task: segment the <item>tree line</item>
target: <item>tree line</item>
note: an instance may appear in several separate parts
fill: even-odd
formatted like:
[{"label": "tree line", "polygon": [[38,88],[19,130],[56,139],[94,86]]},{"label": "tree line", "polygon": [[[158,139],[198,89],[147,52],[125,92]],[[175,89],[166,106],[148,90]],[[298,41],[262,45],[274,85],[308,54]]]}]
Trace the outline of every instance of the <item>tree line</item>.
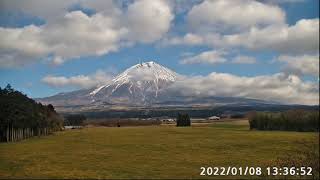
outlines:
[{"label": "tree line", "polygon": [[289,111],[279,112],[253,112],[249,114],[249,117],[250,129],[265,130],[275,130],[298,131],[319,131],[319,111],[315,110],[287,110]]},{"label": "tree line", "polygon": [[3,90],[0,86],[0,141],[3,142],[17,141],[34,136],[38,136],[47,135],[55,131],[62,130],[63,124],[63,118],[56,112],[54,108],[51,104],[47,105],[43,105],[26,96],[26,95],[14,89],[8,84]]},{"label": "tree line", "polygon": [[85,115],[81,114],[68,114],[70,115],[65,115],[64,118],[64,125],[67,126],[82,126],[85,120],[87,119]]}]

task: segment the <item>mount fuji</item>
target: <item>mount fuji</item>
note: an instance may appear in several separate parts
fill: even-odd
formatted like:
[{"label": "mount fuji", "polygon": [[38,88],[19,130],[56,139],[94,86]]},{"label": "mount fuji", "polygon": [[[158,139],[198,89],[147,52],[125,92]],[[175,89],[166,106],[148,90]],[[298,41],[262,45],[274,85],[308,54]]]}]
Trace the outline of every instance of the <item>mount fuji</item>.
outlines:
[{"label": "mount fuji", "polygon": [[65,93],[60,93],[50,97],[38,99],[41,102],[47,104],[49,103],[60,106],[67,105],[89,105],[108,104],[131,105],[149,105],[159,100],[159,98],[166,96],[165,94],[166,88],[175,82],[181,75],[171,70],[152,61],[149,62],[139,63],[127,69],[115,77],[112,81],[100,86],[94,88],[81,90]]},{"label": "mount fuji", "polygon": [[115,77],[112,82],[102,86],[96,88],[88,94],[92,99],[94,101],[99,100],[99,101],[123,103],[132,104],[149,104],[158,98],[165,88],[175,82],[180,75],[171,70],[156,63],[152,61],[148,62],[137,64],[129,68],[122,73]]},{"label": "mount fuji", "polygon": [[202,106],[211,106],[231,104],[251,104],[266,104],[267,102],[261,100],[231,97],[195,97],[182,95],[180,90],[171,91],[170,86],[183,77],[183,76],[167,68],[152,61],[149,62],[139,63],[127,69],[115,77],[112,81],[100,86],[89,89],[85,89],[66,93],[62,93],[49,97],[37,99],[39,101],[46,104],[52,104],[56,106],[84,106],[98,109],[101,107],[113,106],[117,105],[124,106],[142,106],[146,107],[157,106]]}]

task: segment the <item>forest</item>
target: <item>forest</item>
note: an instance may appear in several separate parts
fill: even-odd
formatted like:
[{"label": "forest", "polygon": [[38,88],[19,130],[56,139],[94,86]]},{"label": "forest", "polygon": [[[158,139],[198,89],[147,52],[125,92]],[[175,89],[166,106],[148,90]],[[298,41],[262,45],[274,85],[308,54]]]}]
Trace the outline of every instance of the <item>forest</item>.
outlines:
[{"label": "forest", "polygon": [[62,130],[63,126],[63,118],[56,112],[54,108],[51,104],[47,105],[43,105],[26,96],[26,95],[14,89],[8,84],[4,89],[0,88],[0,142],[6,142],[17,141],[28,138],[34,136],[41,136],[51,134],[52,132]]}]

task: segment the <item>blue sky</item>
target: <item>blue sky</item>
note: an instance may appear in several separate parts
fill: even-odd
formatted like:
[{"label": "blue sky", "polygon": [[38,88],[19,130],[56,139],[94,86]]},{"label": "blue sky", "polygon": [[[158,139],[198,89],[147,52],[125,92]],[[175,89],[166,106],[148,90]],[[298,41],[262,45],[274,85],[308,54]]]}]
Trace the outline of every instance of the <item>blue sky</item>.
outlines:
[{"label": "blue sky", "polygon": [[[4,87],[8,82],[15,88],[22,91],[31,97],[45,97],[61,92],[74,90],[89,87],[77,82],[69,82],[69,78],[81,75],[91,79],[97,71],[102,71],[107,78],[113,76],[140,61],[147,61],[152,60],[179,73],[193,77],[200,75],[204,77],[213,72],[220,73],[226,73],[241,77],[271,76],[278,73],[294,74],[304,82],[318,83],[319,78],[314,69],[310,70],[301,66],[308,61],[299,64],[300,57],[310,57],[317,66],[319,54],[316,45],[320,41],[314,40],[310,44],[308,39],[290,48],[286,48],[286,43],[296,43],[296,38],[276,41],[264,44],[265,40],[245,38],[249,43],[224,40],[224,36],[237,35],[241,42],[242,35],[248,33],[254,28],[263,34],[267,28],[286,30],[297,28],[296,32],[302,32],[300,37],[319,37],[319,34],[302,34],[309,31],[304,28],[304,23],[299,27],[295,24],[304,19],[312,21],[311,28],[318,30],[314,23],[319,25],[319,0],[284,1],[280,3],[273,1],[261,1],[251,4],[244,0],[244,4],[260,7],[278,15],[266,20],[266,15],[257,11],[248,15],[256,17],[251,21],[246,21],[240,18],[230,20],[222,18],[217,18],[213,12],[200,14],[196,9],[221,7],[217,4],[207,4],[203,1],[162,1],[157,4],[146,5],[145,7],[159,8],[160,17],[147,17],[150,12],[146,10],[145,17],[140,17],[137,10],[146,1],[97,1],[91,4],[84,1],[71,1],[67,3],[60,1],[53,5],[49,3],[42,4],[36,0],[14,1],[0,0],[0,56],[0,86]],[[76,42],[69,34],[65,41],[61,34],[68,34],[68,24],[77,23],[79,18],[93,20],[84,28],[89,28],[93,31],[101,27],[95,15],[101,14],[101,20],[112,19],[112,27],[105,27],[111,29],[118,37],[114,40],[99,41],[95,44],[94,40],[77,38]],[[56,45],[72,43],[75,50],[55,50]],[[196,43],[183,39],[187,34],[191,34],[202,39],[201,42]],[[64,83],[46,81],[42,80],[47,76],[65,78]],[[30,40],[14,36],[17,30],[25,36],[30,35]],[[221,39],[205,42],[207,35],[217,36]],[[47,32],[46,37],[54,32],[63,31],[50,39],[41,35]],[[223,7],[232,9],[238,5],[230,2]],[[254,60],[254,62],[241,61],[234,64],[236,58]],[[201,26],[195,27],[193,20],[202,22]],[[100,48],[105,52],[100,53],[90,46]],[[62,57],[63,61],[53,61],[56,57]],[[105,10],[99,3],[108,3]],[[26,30],[30,25],[34,25],[36,29]],[[67,20],[63,19],[70,12],[71,18]],[[132,22],[141,25],[141,29],[135,27]],[[300,51],[293,50],[301,47],[307,47]],[[122,15],[117,14],[115,9],[120,10]],[[203,52],[208,52],[206,56],[200,56]],[[91,36],[90,30],[83,31]],[[153,18],[155,24],[151,21],[147,18]],[[124,29],[124,35],[118,33]],[[222,8],[222,13],[229,10]],[[144,39],[144,34],[151,35]],[[130,17],[130,13],[134,15],[135,19]],[[73,24],[79,28],[84,26]],[[69,30],[74,32],[73,26]],[[32,46],[30,51],[25,50]],[[78,14],[72,13],[80,10]],[[104,33],[99,31],[91,33]],[[44,48],[39,46],[45,44]],[[104,26],[109,26],[107,22]],[[28,42],[35,43],[30,45]]]}]

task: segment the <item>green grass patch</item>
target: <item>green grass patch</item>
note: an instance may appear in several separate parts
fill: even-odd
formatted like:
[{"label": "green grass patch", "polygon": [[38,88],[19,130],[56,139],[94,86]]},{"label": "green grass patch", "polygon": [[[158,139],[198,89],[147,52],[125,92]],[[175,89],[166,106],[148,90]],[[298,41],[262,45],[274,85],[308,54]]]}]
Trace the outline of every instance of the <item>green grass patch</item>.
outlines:
[{"label": "green grass patch", "polygon": [[[201,166],[243,166],[268,166],[280,159],[289,156],[293,158],[301,156],[301,149],[307,144],[319,150],[319,140],[318,133],[269,131],[250,131],[247,123],[229,122],[211,124],[205,127],[186,127],[164,126],[136,127],[106,128],[89,128],[59,132],[54,135],[43,137],[37,137],[14,143],[0,143],[0,178],[127,178],[208,178],[199,175]],[[218,179],[223,178],[219,175]]]}]

